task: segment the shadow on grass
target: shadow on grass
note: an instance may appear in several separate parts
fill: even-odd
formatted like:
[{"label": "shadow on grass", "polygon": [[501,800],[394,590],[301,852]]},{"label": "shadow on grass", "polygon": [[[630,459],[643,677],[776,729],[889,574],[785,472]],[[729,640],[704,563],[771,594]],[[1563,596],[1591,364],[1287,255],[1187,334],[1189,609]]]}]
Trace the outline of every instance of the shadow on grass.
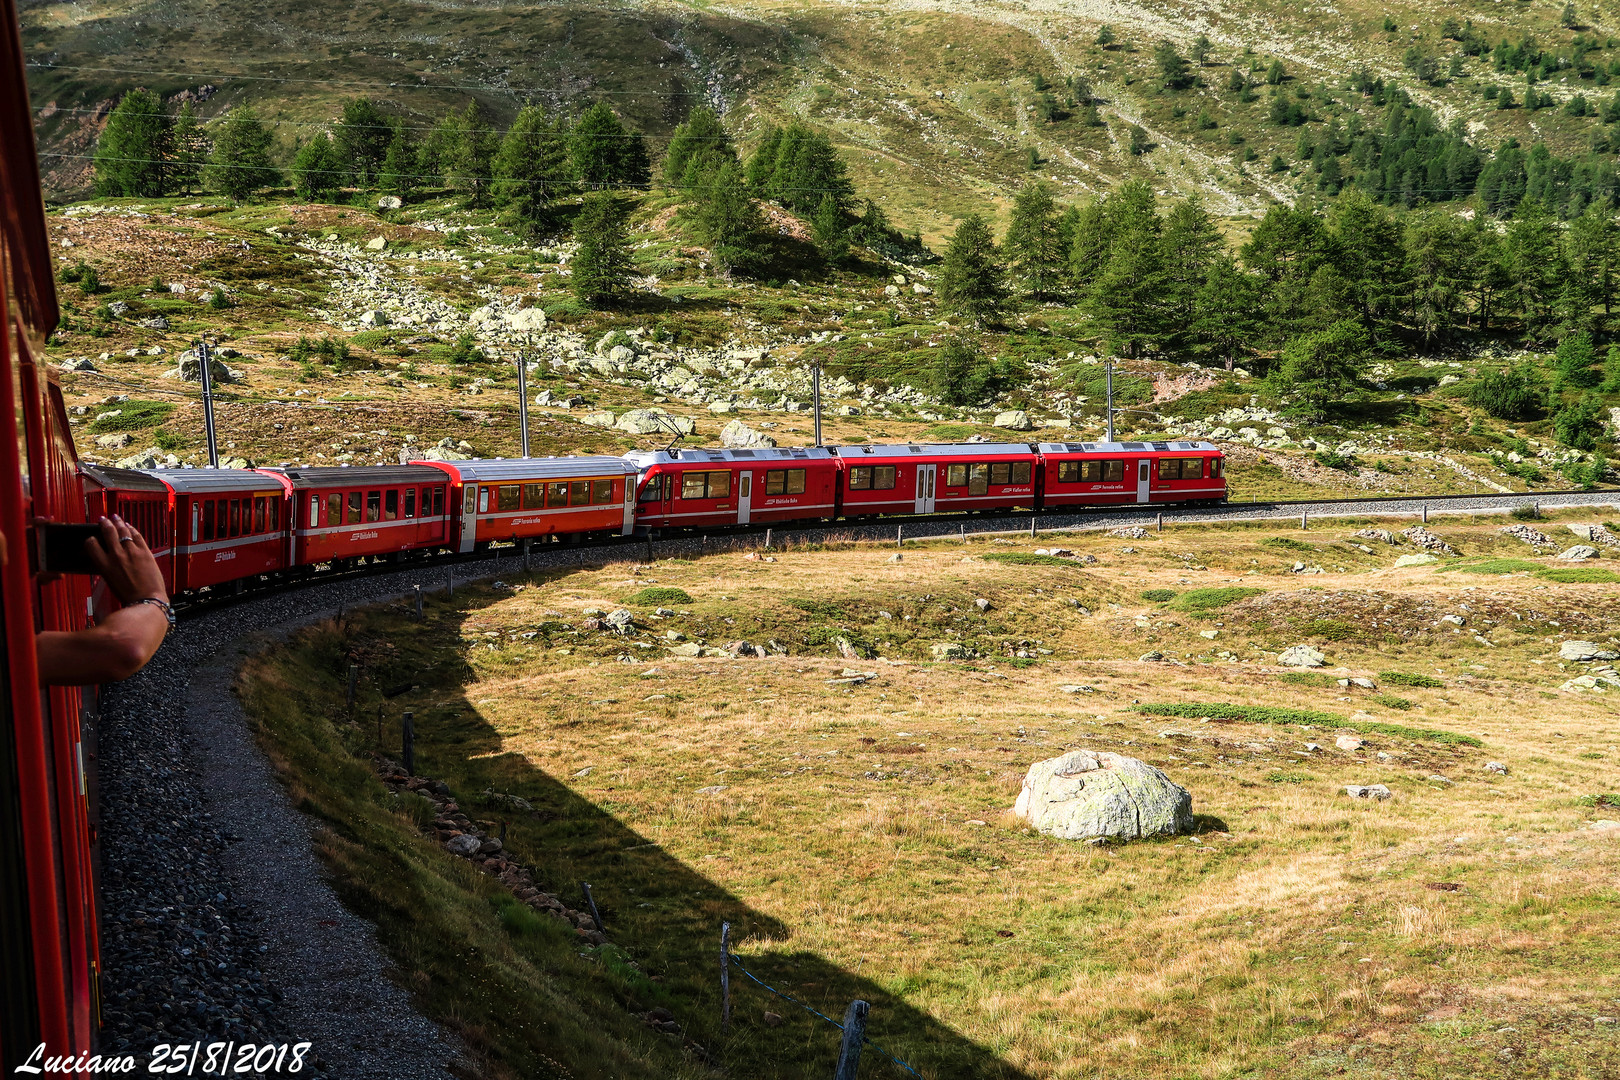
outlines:
[{"label": "shadow on grass", "polygon": [[[732,949],[760,980],[836,1019],[856,997],[871,1003],[868,1037],[927,1078],[1025,1078],[1026,1073],[880,986],[813,952],[792,950],[793,927],[754,908],[630,826],[612,801],[591,802],[519,754],[502,752],[502,739],[463,692],[474,673],[464,659],[463,625],[500,596],[478,587],[448,603],[435,601],[420,624],[401,616],[403,608],[360,610],[340,625],[326,620],[248,662],[240,684],[245,705],[299,808],[324,820],[320,849],[347,906],[371,921],[423,1012],[460,1033],[479,1060],[465,1075],[491,1078],[689,1076],[823,1078],[832,1072],[841,1036],[838,1029],[732,971],[733,1018],[730,1033],[720,1033],[719,937],[722,921],[732,924]],[[586,909],[581,883],[590,882],[611,945],[593,949],[560,920],[532,913],[494,880],[420,831],[432,816],[432,804],[416,795],[393,796],[375,777],[373,753],[398,756],[400,714],[414,710],[416,773],[447,782],[461,809],[491,835],[504,831],[508,853],[530,869],[536,885],[577,909]],[[869,1079],[910,1075],[869,1046],[860,1073]],[[562,732],[590,721],[537,702],[534,715]],[[346,672],[355,662],[363,673],[353,720],[344,706]],[[672,1013],[680,1034],[656,1031],[640,1017],[660,1007]],[[527,800],[527,813],[482,795],[490,791]],[[417,689],[387,699],[404,682]]]}]

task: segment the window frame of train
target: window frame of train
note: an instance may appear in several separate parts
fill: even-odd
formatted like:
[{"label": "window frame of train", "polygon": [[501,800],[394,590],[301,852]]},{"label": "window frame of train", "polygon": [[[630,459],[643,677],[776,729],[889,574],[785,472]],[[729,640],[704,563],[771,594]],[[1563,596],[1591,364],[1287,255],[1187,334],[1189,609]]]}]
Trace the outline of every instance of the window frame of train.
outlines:
[{"label": "window frame of train", "polygon": [[643,503],[655,503],[663,500],[666,486],[673,488],[672,483],[666,485],[666,480],[672,474],[662,473],[656,473],[651,476],[642,488],[637,501]]},{"label": "window frame of train", "polygon": [[[1004,487],[1032,483],[1034,461],[1004,461],[985,463],[951,463],[946,466],[946,479],[943,486],[947,488],[966,488],[968,497],[988,496],[990,487]],[[1002,479],[996,479],[999,469]]]},{"label": "window frame of train", "polygon": [[[1169,457],[1157,458],[1157,479],[1161,481],[1194,480],[1201,480],[1205,478],[1204,457]],[[1189,466],[1197,471],[1189,473]]]},{"label": "window frame of train", "polygon": [[[730,498],[732,491],[732,472],[728,470],[686,470],[681,473],[680,499],[689,501],[712,500]],[[723,490],[716,491],[716,478],[724,477],[721,483]],[[701,487],[694,489],[693,480],[697,479]]]},{"label": "window frame of train", "polygon": [[1072,459],[1058,461],[1058,478],[1058,483],[1124,483],[1125,463],[1124,459]]},{"label": "window frame of train", "polygon": [[847,487],[850,491],[892,490],[896,488],[898,469],[897,465],[862,465],[849,467]]},{"label": "window frame of train", "polygon": [[798,469],[769,469],[765,470],[764,494],[768,496],[801,494],[806,491],[808,469]]}]

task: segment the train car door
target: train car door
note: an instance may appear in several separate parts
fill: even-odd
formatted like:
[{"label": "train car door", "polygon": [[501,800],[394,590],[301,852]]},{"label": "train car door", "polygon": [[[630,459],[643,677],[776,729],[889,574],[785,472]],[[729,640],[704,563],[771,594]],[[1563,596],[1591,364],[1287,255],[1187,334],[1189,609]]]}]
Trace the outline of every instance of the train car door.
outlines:
[{"label": "train car door", "polygon": [[637,477],[633,474],[623,477],[624,493],[622,535],[627,536],[634,536],[637,493]]},{"label": "train car door", "polygon": [[919,463],[916,473],[916,483],[914,505],[915,512],[921,514],[934,512],[936,499],[936,465],[929,463]]},{"label": "train car door", "polygon": [[1152,462],[1148,459],[1140,459],[1137,463],[1137,481],[1136,502],[1141,503],[1148,503],[1150,499],[1150,480],[1152,468]]},{"label": "train car door", "polygon": [[738,476],[737,502],[738,524],[746,524],[750,523],[751,501],[751,490],[752,470],[741,470]]},{"label": "train car door", "polygon": [[478,501],[480,497],[480,485],[474,480],[468,479],[464,484],[464,501],[462,517],[459,550],[464,553],[473,551],[476,541]]}]

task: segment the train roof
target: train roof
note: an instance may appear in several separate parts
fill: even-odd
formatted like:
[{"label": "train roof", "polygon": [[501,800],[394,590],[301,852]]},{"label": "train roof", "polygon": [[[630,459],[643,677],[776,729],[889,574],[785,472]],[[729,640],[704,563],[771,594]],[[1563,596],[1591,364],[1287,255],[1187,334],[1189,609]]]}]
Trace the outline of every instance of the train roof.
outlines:
[{"label": "train roof", "polygon": [[581,455],[583,456],[504,459],[477,459],[442,462],[423,461],[419,464],[443,475],[447,473],[470,482],[537,481],[558,478],[598,477],[605,474],[630,475],[637,471],[636,467],[622,458],[608,455]]},{"label": "train roof", "polygon": [[442,483],[446,479],[441,471],[423,466],[403,465],[360,467],[326,466],[316,467],[289,467],[262,470],[267,473],[285,475],[296,490],[320,487],[361,487],[375,485]]},{"label": "train roof", "polygon": [[281,490],[280,480],[274,475],[254,470],[196,468],[151,470],[146,475],[159,479],[176,493],[200,493]]},{"label": "train roof", "polygon": [[634,451],[624,455],[625,459],[643,468],[657,464],[697,464],[743,462],[790,463],[796,461],[829,460],[833,455],[826,447],[762,447],[758,448],[716,449],[691,448],[668,451]]},{"label": "train roof", "polygon": [[1048,454],[1075,453],[1116,453],[1150,451],[1189,452],[1220,452],[1214,444],[1203,441],[1135,441],[1127,442],[1045,443],[1039,444],[1040,452]]},{"label": "train roof", "polygon": [[1031,455],[1033,451],[1028,443],[999,444],[987,443],[938,444],[884,444],[840,446],[835,449],[838,456],[847,461],[857,461],[863,458],[897,457],[902,458],[921,456],[946,457],[968,457],[994,455]]},{"label": "train roof", "polygon": [[145,471],[109,466],[80,463],[80,472],[104,489],[111,489],[131,491],[157,491],[167,494],[169,487],[160,479]]}]

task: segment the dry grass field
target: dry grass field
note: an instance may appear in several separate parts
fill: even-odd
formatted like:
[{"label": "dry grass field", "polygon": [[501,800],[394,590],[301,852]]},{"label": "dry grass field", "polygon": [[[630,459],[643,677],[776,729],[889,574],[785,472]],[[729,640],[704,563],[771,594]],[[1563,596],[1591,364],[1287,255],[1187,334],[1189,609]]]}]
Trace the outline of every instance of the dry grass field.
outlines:
[{"label": "dry grass field", "polygon": [[[719,924],[731,921],[735,951],[762,981],[834,1017],[857,995],[873,1002],[869,1036],[926,1077],[1620,1076],[1620,798],[1614,776],[1619,695],[1559,691],[1583,667],[1558,661],[1562,640],[1616,641],[1615,548],[1574,575],[1501,533],[1501,518],[1445,518],[1429,527],[1461,553],[1430,566],[1392,569],[1412,548],[1351,535],[1374,522],[1330,522],[1305,532],[1260,526],[1179,528],[1137,539],[1083,533],[1060,538],[1076,559],[1033,555],[1054,539],[888,547],[844,544],[513,577],[434,599],[421,623],[386,605],[315,627],[248,662],[240,688],[293,794],[326,824],[322,851],[353,907],[373,919],[424,1010],[462,1031],[486,1076],[820,1076],[831,1072],[838,1032],[733,972],[734,1028],[718,1031]],[[1008,813],[1028,765],[1078,747],[1143,757],[1193,793],[1196,835],[1119,846],[1063,842],[1030,831]],[[400,711],[414,710],[418,774],[440,778],[545,888],[572,902],[592,883],[612,945],[590,949],[524,909],[417,828],[422,814],[374,780],[372,752],[397,756]],[[768,648],[768,658],[676,657],[677,644],[717,649],[740,639]],[[1308,673],[1278,666],[1277,651],[1295,643],[1322,648],[1328,666]],[[357,721],[342,709],[348,663],[365,667]],[[636,622],[624,637],[587,620],[624,606]],[[1343,785],[1379,783],[1394,792],[1388,801],[1351,800]],[[661,1006],[683,1034],[657,1033],[637,1017]],[[1164,717],[1151,706],[1220,705],[1213,716]],[[1532,523],[1560,543],[1584,516]],[[976,659],[931,661],[937,642],[962,644]],[[906,1075],[869,1049],[862,1076]],[[523,797],[534,811],[514,814],[480,792]],[[1334,746],[1350,728],[1366,741],[1354,752]]]}]

